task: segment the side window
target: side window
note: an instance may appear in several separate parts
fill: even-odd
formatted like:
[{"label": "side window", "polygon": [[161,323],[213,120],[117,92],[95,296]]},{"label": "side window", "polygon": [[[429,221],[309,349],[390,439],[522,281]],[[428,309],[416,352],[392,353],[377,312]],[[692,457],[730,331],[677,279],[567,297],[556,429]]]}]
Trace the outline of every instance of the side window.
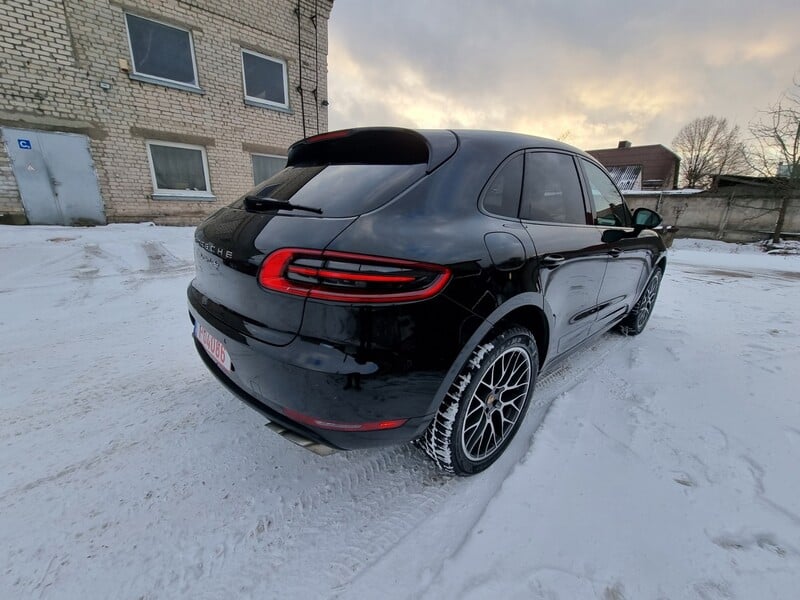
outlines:
[{"label": "side window", "polygon": [[517,217],[522,184],[523,164],[523,154],[515,156],[503,165],[493,176],[484,192],[483,207],[487,212],[498,215],[515,218]]},{"label": "side window", "polygon": [[571,224],[586,224],[586,213],[578,173],[572,157],[565,154],[546,152],[531,152],[526,155],[524,182],[521,209],[521,218],[529,220]]},{"label": "side window", "polygon": [[596,212],[594,225],[607,226],[631,226],[632,219],[621,195],[609,177],[598,167],[592,163],[582,159],[582,164],[588,180]]}]

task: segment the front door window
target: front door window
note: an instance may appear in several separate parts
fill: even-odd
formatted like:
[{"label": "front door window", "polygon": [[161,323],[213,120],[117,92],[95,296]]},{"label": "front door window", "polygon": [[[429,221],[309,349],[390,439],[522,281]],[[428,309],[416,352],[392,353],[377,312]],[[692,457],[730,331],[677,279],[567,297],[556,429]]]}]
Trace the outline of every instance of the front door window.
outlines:
[{"label": "front door window", "polygon": [[596,211],[594,225],[628,227],[632,224],[631,215],[620,193],[612,181],[601,169],[591,162],[583,160],[583,167],[586,175]]}]

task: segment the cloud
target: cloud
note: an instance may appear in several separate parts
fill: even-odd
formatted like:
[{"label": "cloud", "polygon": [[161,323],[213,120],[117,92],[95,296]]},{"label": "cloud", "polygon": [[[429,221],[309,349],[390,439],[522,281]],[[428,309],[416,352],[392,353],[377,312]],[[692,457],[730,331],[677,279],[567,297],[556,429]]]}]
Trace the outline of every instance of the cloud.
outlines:
[{"label": "cloud", "polygon": [[788,86],[799,67],[800,41],[792,25],[800,21],[800,6],[782,1],[760,4],[731,1],[648,3],[628,1],[601,3],[586,0],[567,3],[550,0],[494,2],[455,0],[385,2],[341,0],[334,5],[330,26],[329,66],[330,128],[384,124],[405,126],[501,129],[562,138],[583,148],[615,146],[618,139],[631,139],[635,144],[668,143],[682,125],[697,116],[713,113],[744,124]]}]

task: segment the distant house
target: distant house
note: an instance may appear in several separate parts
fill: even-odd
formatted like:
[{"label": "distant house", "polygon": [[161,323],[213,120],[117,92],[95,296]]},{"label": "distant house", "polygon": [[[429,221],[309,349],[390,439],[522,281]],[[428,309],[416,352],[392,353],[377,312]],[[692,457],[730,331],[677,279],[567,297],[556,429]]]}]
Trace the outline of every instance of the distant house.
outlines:
[{"label": "distant house", "polygon": [[677,185],[679,173],[680,159],[677,155],[662,145],[632,146],[629,141],[620,141],[617,148],[592,150],[587,151],[593,156],[607,169],[617,185],[622,191],[635,190],[662,190],[677,189]]}]

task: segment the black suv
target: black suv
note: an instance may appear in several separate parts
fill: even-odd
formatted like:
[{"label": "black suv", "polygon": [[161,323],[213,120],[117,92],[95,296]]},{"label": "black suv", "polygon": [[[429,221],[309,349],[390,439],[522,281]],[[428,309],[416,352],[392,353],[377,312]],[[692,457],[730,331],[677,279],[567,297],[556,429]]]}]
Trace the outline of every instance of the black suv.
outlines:
[{"label": "black suv", "polygon": [[329,132],[297,142],[289,150],[287,167],[202,223],[196,231],[196,276],[187,290],[196,346],[207,367],[240,398],[267,417],[272,428],[318,453],[416,441],[441,468],[462,475],[477,473],[496,461],[524,419],[538,373],[589,339],[615,326],[628,334],[639,334],[648,322],[665,266],[665,246],[652,228],[660,224],[660,216],[645,208],[631,214],[607,172],[590,156],[566,144],[534,137],[500,132],[366,128]]}]

